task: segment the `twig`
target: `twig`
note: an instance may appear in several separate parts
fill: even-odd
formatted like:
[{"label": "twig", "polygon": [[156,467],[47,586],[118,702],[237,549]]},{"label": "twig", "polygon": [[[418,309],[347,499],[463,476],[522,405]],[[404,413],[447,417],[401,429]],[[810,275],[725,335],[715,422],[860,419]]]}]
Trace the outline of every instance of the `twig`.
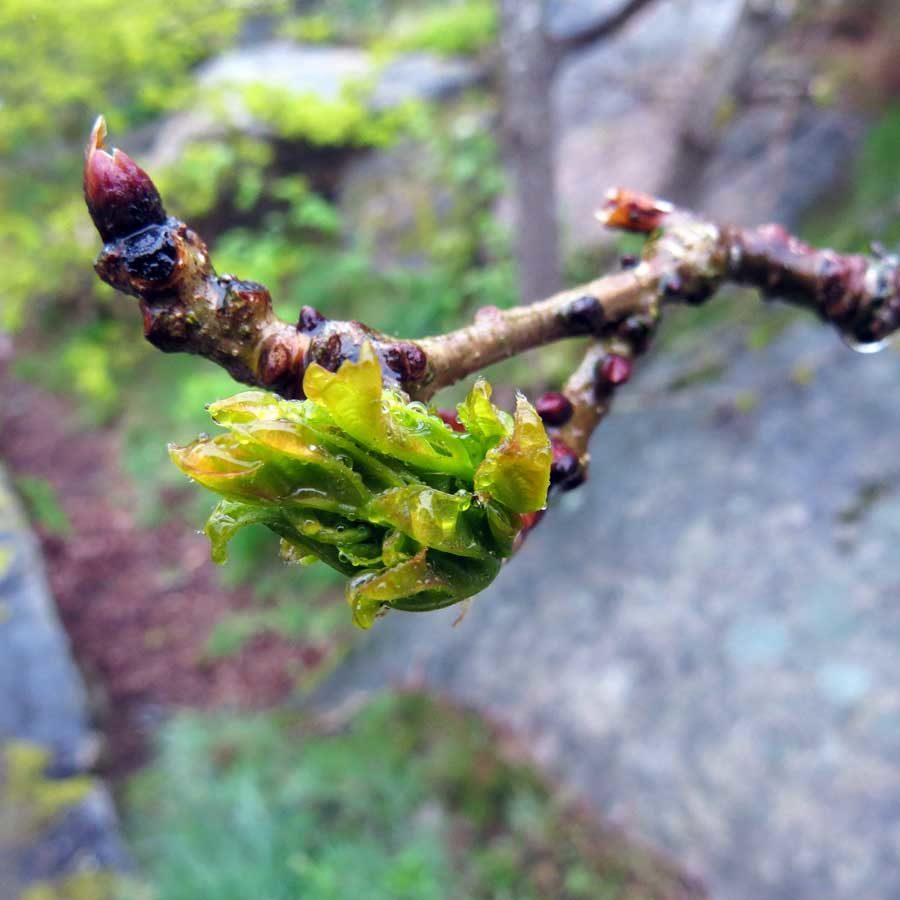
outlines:
[{"label": "twig", "polygon": [[482,308],[473,324],[446,334],[414,341],[385,336],[358,322],[331,320],[304,306],[295,325],[275,316],[266,287],[214,272],[204,241],[184,223],[167,216],[151,179],[122,152],[104,152],[105,125],[101,117],[95,126],[86,152],[85,189],[86,203],[105,243],[94,267],[103,280],[140,300],[146,338],[163,351],[199,354],[223,366],[238,381],[275,391],[289,398],[301,397],[304,369],[313,360],[334,372],[344,360],[356,360],[365,341],[372,343],[380,359],[384,379],[420,401],[492,363],[559,340],[588,334],[594,340],[565,388],[567,416],[556,422],[557,485],[570,488],[583,480],[590,436],[607,411],[613,391],[629,377],[632,358],[645,351],[665,303],[704,303],[725,281],[757,287],[765,298],[776,298],[807,307],[837,327],[849,340],[868,345],[884,340],[900,326],[900,260],[894,256],[844,255],[807,246],[775,224],[749,229],[722,227],[648,196],[624,190],[611,191],[599,218],[608,227],[648,235],[643,256],[625,271],[609,275],[537,303],[508,310]]}]

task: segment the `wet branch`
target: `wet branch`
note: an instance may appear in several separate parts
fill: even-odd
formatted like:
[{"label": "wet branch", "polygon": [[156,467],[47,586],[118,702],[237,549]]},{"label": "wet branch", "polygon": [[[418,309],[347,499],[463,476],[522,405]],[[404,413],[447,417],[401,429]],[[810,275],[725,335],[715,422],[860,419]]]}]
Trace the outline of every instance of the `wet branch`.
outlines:
[{"label": "wet branch", "polygon": [[303,374],[311,361],[335,372],[344,360],[356,360],[365,341],[374,345],[386,384],[398,386],[414,399],[427,400],[440,390],[496,362],[556,341],[581,336],[591,337],[587,352],[562,393],[545,394],[536,404],[554,438],[554,484],[566,489],[584,481],[589,438],[608,410],[614,391],[629,380],[633,359],[646,351],[666,303],[706,303],[725,282],[751,286],[769,298],[804,306],[835,326],[850,342],[877,344],[900,327],[900,260],[894,256],[847,255],[806,245],[775,224],[748,230],[722,226],[648,196],[624,190],[611,191],[598,218],[609,228],[646,234],[648,239],[640,259],[629,260],[628,268],[528,306],[502,310],[486,306],[472,324],[446,334],[417,340],[404,340],[378,333],[359,322],[331,320],[309,306],[300,310],[297,323],[277,318],[265,286],[215,272],[203,240],[185,224],[167,215],[152,180],[124,153],[104,151],[105,123],[100,118],[87,146],[84,187],[87,206],[105,244],[94,266],[99,276],[118,290],[138,298],[143,314],[145,337],[162,351],[200,354],[225,368],[236,380],[293,398],[302,397]]}]

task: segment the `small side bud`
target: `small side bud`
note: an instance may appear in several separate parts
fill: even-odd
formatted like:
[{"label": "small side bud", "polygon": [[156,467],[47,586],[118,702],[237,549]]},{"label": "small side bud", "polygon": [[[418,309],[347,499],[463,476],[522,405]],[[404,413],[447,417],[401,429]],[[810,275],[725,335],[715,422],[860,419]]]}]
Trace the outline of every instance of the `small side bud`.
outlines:
[{"label": "small side bud", "polygon": [[632,373],[632,362],[628,357],[617,354],[608,354],[601,362],[598,367],[597,376],[598,381],[607,386],[616,387],[627,382],[630,378]]},{"label": "small side bud", "polygon": [[110,155],[103,147],[106,134],[106,123],[101,115],[96,121],[86,148],[84,175],[84,195],[89,212],[104,243],[125,237],[152,225],[159,225],[165,222],[166,214],[159,194],[149,176],[121,150],[114,149]]},{"label": "small side bud", "polygon": [[551,439],[552,460],[550,472],[550,484],[565,492],[581,485],[585,480],[585,473],[578,456],[569,446],[559,439]]},{"label": "small side bud", "polygon": [[573,413],[573,407],[571,401],[562,393],[555,391],[549,391],[538,397],[535,403],[535,408],[545,424],[552,427],[559,427],[569,421]]}]

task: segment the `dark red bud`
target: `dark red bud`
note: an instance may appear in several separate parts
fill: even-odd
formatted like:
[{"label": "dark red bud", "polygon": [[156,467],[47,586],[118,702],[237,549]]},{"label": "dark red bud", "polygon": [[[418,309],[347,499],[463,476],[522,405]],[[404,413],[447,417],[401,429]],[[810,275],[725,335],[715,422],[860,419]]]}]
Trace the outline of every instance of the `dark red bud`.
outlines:
[{"label": "dark red bud", "polygon": [[392,371],[398,374],[404,383],[420,381],[427,372],[427,356],[416,344],[409,342],[397,342],[387,345],[383,352],[385,362]]},{"label": "dark red bud", "polygon": [[573,413],[573,407],[571,401],[561,392],[549,391],[538,397],[535,403],[535,408],[545,425],[558,427],[568,422]]},{"label": "dark red bud", "polygon": [[552,459],[550,473],[550,484],[565,491],[573,489],[583,483],[585,479],[585,474],[577,454],[563,442],[558,439],[551,439]]},{"label": "dark red bud", "polygon": [[402,344],[402,355],[404,363],[404,379],[408,381],[418,381],[426,374],[427,366],[427,357],[423,350],[417,345],[412,343]]},{"label": "dark red bud", "polygon": [[325,316],[316,309],[305,304],[301,309],[298,322],[298,330],[305,332],[312,332],[317,330],[325,321]]},{"label": "dark red bud", "polygon": [[567,308],[563,314],[567,324],[574,334],[598,334],[605,321],[605,316],[603,308],[598,298],[590,295],[585,295],[574,300]]},{"label": "dark red bud", "polygon": [[625,383],[630,379],[632,371],[632,361],[627,357],[616,354],[608,354],[600,364],[597,378],[607,385],[618,386]]},{"label": "dark red bud", "polygon": [[465,428],[459,418],[455,410],[437,409],[436,414],[452,429],[457,432],[464,432]]},{"label": "dark red bud", "polygon": [[150,226],[163,224],[167,218],[160,196],[149,176],[122,151],[114,149],[111,155],[102,148],[107,131],[105,121],[101,115],[96,121],[87,146],[84,174],[84,195],[89,212],[104,243],[128,236]]},{"label": "dark red bud", "polygon": [[651,316],[639,314],[628,318],[618,327],[616,334],[622,339],[629,343],[634,354],[640,355],[647,350],[655,328],[655,321]]}]

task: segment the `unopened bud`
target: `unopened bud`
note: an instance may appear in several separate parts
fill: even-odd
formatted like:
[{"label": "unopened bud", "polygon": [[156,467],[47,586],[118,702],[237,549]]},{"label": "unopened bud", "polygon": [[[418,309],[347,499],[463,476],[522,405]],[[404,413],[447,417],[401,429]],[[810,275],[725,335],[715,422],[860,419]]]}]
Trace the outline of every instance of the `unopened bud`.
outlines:
[{"label": "unopened bud", "polygon": [[552,459],[550,474],[550,484],[564,491],[570,490],[581,485],[585,479],[585,473],[578,456],[570,447],[558,439],[551,439]]},{"label": "unopened bud", "polygon": [[89,212],[104,243],[128,236],[149,226],[163,224],[167,218],[159,194],[149,176],[125,153],[115,148],[110,155],[103,147],[106,131],[105,119],[100,115],[94,125],[86,150],[84,177],[84,195]]},{"label": "unopened bud", "polygon": [[538,397],[535,403],[535,408],[543,421],[547,426],[559,427],[569,421],[573,413],[573,407],[571,401],[562,393],[555,391],[549,391]]}]

